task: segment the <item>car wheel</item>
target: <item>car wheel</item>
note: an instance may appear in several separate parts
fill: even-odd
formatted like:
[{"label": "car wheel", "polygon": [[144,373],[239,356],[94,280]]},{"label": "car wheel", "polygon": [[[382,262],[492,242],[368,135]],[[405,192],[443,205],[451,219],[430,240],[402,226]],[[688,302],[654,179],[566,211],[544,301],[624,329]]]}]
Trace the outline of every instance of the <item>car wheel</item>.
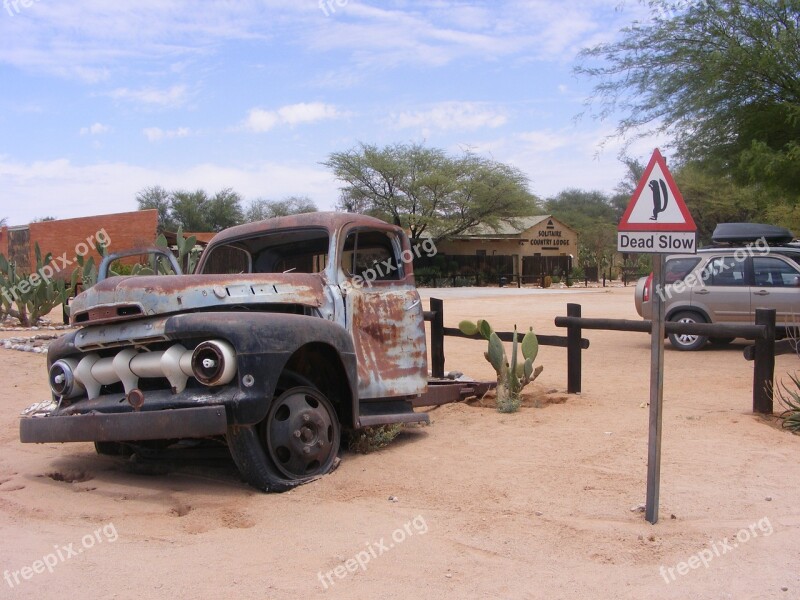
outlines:
[{"label": "car wheel", "polygon": [[328,398],[313,386],[294,386],[282,392],[274,399],[264,420],[258,424],[245,426],[233,425],[228,428],[227,440],[233,458],[244,478],[249,484],[264,491],[282,492],[330,472],[338,463],[338,453],[342,430],[335,410]]},{"label": "car wheel", "polygon": [[[709,337],[700,335],[678,334],[671,333],[668,337],[672,346],[679,350],[688,351],[699,349],[707,343]],[[685,311],[676,314],[668,320],[672,322],[687,323],[704,323],[708,322],[698,313]]]}]

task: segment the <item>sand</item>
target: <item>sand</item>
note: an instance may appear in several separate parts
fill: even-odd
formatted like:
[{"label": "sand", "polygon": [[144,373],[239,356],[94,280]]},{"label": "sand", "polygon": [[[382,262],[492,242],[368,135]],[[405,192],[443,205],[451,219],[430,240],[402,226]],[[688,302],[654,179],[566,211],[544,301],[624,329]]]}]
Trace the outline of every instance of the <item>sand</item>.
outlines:
[{"label": "sand", "polygon": [[[566,350],[544,346],[537,361],[545,369],[520,412],[506,416],[476,403],[447,405],[431,411],[431,426],[407,428],[391,446],[366,456],[345,452],[336,472],[285,494],[261,494],[243,484],[224,450],[183,450],[143,464],[97,455],[91,443],[23,445],[18,442],[18,412],[30,403],[48,398],[44,356],[1,349],[0,436],[0,598],[336,598],[527,598],[800,599],[800,491],[800,438],[780,430],[773,421],[751,415],[752,364],[742,358],[743,342],[693,353],[666,350],[660,520],[651,526],[636,507],[645,502],[649,374],[649,335],[634,333],[587,331],[592,346],[584,353],[583,394],[566,395]],[[467,290],[425,290],[422,295],[445,297],[445,325],[456,326],[460,319],[487,318],[497,330],[532,325],[538,333],[565,334],[552,323],[570,301],[582,304],[584,316],[636,318],[631,287],[569,291]],[[492,377],[480,341],[446,339],[447,368],[481,378]],[[800,367],[796,356],[777,357],[778,376]]]}]

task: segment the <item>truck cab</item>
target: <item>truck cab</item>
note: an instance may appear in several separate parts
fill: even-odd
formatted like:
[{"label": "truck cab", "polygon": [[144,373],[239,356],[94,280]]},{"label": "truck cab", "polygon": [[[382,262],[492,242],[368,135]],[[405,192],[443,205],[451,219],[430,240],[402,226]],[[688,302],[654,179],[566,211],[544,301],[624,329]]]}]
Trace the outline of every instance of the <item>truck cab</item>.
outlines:
[{"label": "truck cab", "polygon": [[195,273],[160,276],[108,277],[73,299],[70,319],[79,329],[58,339],[49,347],[48,369],[52,398],[29,408],[21,417],[20,436],[23,442],[93,441],[101,453],[116,452],[127,447],[189,438],[224,437],[245,480],[264,491],[282,491],[326,473],[336,466],[342,429],[429,420],[425,413],[414,412],[411,401],[427,392],[427,356],[423,311],[412,273],[414,252],[403,230],[374,218],[343,213],[306,213],[233,227],[216,235],[202,254]]}]

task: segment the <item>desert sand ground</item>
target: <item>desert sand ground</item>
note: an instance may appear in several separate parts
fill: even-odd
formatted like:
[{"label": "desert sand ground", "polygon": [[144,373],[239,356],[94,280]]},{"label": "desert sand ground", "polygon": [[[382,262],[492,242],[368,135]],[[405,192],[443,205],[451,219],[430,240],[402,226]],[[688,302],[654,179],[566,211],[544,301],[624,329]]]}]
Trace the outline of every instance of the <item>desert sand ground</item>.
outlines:
[{"label": "desert sand ground", "polygon": [[[635,507],[645,501],[649,338],[646,334],[587,331],[592,346],[584,354],[583,395],[566,395],[566,350],[544,346],[537,361],[545,370],[533,389],[541,407],[524,406],[518,414],[503,415],[490,408],[458,404],[431,410],[431,426],[409,428],[386,449],[365,456],[343,451],[341,466],[332,474],[285,494],[261,494],[242,484],[225,452],[171,452],[153,467],[96,455],[91,444],[20,445],[17,415],[28,404],[48,397],[44,356],[0,349],[0,570],[0,599],[65,598],[352,598],[800,599],[800,491],[800,439],[751,414],[752,364],[742,359],[743,342],[693,353],[666,350],[660,522],[651,526]],[[532,325],[540,333],[565,334],[552,323],[570,301],[582,303],[584,316],[637,318],[629,288],[526,292],[512,289],[469,291],[424,290],[424,297],[445,297],[445,325],[454,326],[463,318],[486,318],[498,329]],[[482,342],[447,339],[447,368],[490,379]],[[800,367],[796,356],[777,358],[778,376]]]}]

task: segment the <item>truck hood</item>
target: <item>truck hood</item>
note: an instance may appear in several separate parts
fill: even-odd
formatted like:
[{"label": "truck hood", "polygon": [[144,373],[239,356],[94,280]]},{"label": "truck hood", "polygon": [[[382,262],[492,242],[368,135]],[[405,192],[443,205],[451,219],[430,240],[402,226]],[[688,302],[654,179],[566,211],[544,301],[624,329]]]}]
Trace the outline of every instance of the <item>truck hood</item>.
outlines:
[{"label": "truck hood", "polygon": [[72,325],[90,325],[134,319],[149,316],[206,309],[212,309],[255,304],[292,304],[313,307],[321,307],[324,292],[322,278],[320,274],[288,273],[272,274],[216,275],[125,276],[111,277],[100,282],[77,296],[71,304],[70,317]]}]

